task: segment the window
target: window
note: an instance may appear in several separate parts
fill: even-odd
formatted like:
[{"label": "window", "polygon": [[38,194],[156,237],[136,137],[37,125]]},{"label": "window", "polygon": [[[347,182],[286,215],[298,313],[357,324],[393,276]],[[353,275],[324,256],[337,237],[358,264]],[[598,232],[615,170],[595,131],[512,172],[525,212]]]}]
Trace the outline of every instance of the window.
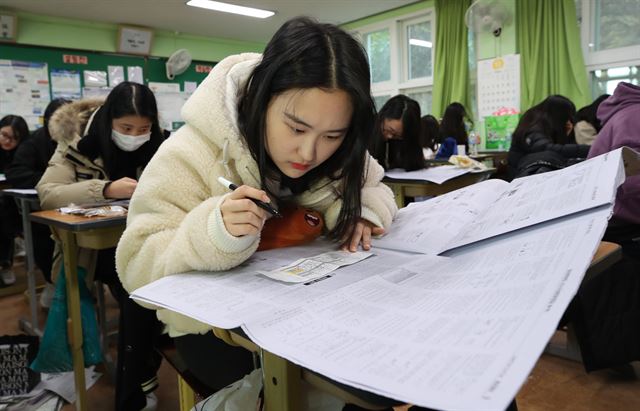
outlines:
[{"label": "window", "polygon": [[385,103],[388,100],[393,96],[390,95],[379,95],[377,96],[373,96],[374,102],[377,110],[380,110],[381,108]]},{"label": "window", "polygon": [[419,103],[421,110],[423,116],[431,113],[432,103],[432,95],[430,89],[424,88],[423,90],[419,90],[407,91],[403,90],[402,93],[415,100]]},{"label": "window", "polygon": [[595,98],[604,93],[611,94],[619,82],[623,81],[638,85],[639,75],[638,71],[640,64],[640,0],[575,0],[579,17],[582,45],[586,65],[590,75],[592,95]]},{"label": "window", "polygon": [[598,0],[595,2],[594,29],[594,41],[593,46],[594,50],[605,50],[636,45],[640,42],[640,2],[637,0]]},{"label": "window", "polygon": [[434,33],[435,20],[432,8],[420,12],[394,18],[369,26],[359,28],[355,34],[360,39],[367,52],[370,65],[372,81],[372,91],[378,111],[389,98],[401,93],[413,98],[420,104],[422,115],[430,114],[431,110],[431,94],[433,79]]},{"label": "window", "polygon": [[388,29],[386,29],[366,34],[365,39],[366,50],[368,55],[371,72],[372,82],[377,83],[391,80],[391,67],[390,44],[390,34]]},{"label": "window", "polygon": [[623,81],[637,85],[640,85],[640,66],[632,66],[628,67],[620,67],[598,70],[594,70],[592,74],[592,96],[596,97],[602,94],[612,94],[619,82]]},{"label": "window", "polygon": [[431,40],[431,36],[430,21],[424,21],[414,24],[410,24],[406,26],[406,40],[405,47],[408,51],[408,56],[407,60],[408,66],[408,79],[428,78],[432,76],[432,54],[433,44]]}]

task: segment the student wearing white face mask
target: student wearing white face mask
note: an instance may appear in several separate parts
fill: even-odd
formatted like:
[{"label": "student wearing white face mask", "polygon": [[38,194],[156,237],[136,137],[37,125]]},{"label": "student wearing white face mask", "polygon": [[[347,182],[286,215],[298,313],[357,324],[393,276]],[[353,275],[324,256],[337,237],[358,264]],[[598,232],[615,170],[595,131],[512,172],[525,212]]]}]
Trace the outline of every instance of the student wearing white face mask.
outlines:
[{"label": "student wearing white face mask", "polygon": [[[49,122],[51,138],[59,143],[37,188],[43,210],[54,209],[73,203],[78,204],[99,202],[108,199],[129,199],[136,189],[139,176],[165,138],[164,134],[158,123],[158,112],[155,97],[148,87],[137,83],[125,82],[115,87],[104,102],[97,100],[82,100],[65,105],[55,112]],[[160,364],[160,359],[153,348],[155,338],[160,334],[161,328],[154,311],[145,309],[132,301],[120,283],[115,268],[115,248],[98,251],[79,249],[78,265],[84,268],[89,280],[97,279],[107,284],[120,306],[118,353],[118,367],[116,379],[116,409],[121,410],[153,409],[152,404],[155,400],[152,391],[158,386],[155,374]],[[57,245],[52,272],[54,276],[58,274],[62,263],[61,248]]]}]

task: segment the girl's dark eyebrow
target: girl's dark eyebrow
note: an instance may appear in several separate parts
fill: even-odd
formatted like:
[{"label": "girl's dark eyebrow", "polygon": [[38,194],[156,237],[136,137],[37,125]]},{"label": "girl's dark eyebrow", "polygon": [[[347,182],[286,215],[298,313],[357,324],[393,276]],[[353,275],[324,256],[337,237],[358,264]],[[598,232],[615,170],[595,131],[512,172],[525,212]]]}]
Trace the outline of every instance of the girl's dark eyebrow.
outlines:
[{"label": "girl's dark eyebrow", "polygon": [[[313,127],[305,122],[301,119],[292,114],[288,113],[285,112],[284,115],[291,120],[295,122],[311,129],[313,129]],[[344,129],[330,130],[326,131],[332,133],[334,132],[339,133],[347,132],[348,128],[342,128]]]}]

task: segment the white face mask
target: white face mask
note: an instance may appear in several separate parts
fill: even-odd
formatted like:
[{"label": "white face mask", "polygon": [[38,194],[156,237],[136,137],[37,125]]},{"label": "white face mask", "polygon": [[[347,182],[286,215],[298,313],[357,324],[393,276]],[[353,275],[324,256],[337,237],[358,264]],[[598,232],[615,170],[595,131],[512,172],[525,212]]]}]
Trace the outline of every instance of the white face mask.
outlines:
[{"label": "white face mask", "polygon": [[114,129],[112,129],[112,140],[121,150],[129,152],[135,151],[145,143],[150,140],[151,136],[150,132],[146,134],[142,135],[134,136],[129,135],[120,133]]}]

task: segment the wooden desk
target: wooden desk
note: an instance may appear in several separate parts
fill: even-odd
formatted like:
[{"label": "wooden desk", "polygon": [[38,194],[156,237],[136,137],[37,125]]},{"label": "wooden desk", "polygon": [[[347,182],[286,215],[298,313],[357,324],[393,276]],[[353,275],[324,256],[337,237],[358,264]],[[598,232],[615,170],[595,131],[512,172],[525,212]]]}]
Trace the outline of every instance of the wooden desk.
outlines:
[{"label": "wooden desk", "polygon": [[[622,249],[620,245],[614,243],[602,241],[592,259],[591,263],[584,276],[581,286],[596,276],[600,274],[617,262],[621,260],[622,256]],[[562,342],[550,341],[545,349],[545,353],[571,360],[581,362],[582,358],[576,335],[571,324],[568,324],[566,332],[566,340],[563,344]]]},{"label": "wooden desk", "polygon": [[86,411],[87,407],[82,334],[82,327],[80,309],[80,301],[78,285],[77,256],[79,247],[97,250],[115,247],[126,225],[126,216],[110,217],[94,217],[90,218],[63,214],[55,210],[34,212],[30,216],[31,221],[49,225],[61,240],[63,249],[64,265],[66,276],[67,302],[69,314],[68,323],[68,332],[73,362],[76,397],[76,409],[80,411]]},{"label": "wooden desk", "polygon": [[397,179],[393,179],[385,177],[382,181],[392,189],[398,207],[401,208],[405,206],[405,197],[438,196],[488,179],[495,171],[495,169],[489,169],[479,172],[467,173],[458,177],[448,180],[441,184],[438,184],[423,180]]},{"label": "wooden desk", "polygon": [[30,309],[30,320],[23,318],[19,319],[19,327],[26,333],[32,335],[43,336],[43,331],[39,327],[36,286],[35,269],[35,262],[31,224],[29,214],[40,209],[40,205],[37,193],[33,192],[15,192],[3,190],[2,195],[14,197],[20,208],[25,246],[29,301]]}]

